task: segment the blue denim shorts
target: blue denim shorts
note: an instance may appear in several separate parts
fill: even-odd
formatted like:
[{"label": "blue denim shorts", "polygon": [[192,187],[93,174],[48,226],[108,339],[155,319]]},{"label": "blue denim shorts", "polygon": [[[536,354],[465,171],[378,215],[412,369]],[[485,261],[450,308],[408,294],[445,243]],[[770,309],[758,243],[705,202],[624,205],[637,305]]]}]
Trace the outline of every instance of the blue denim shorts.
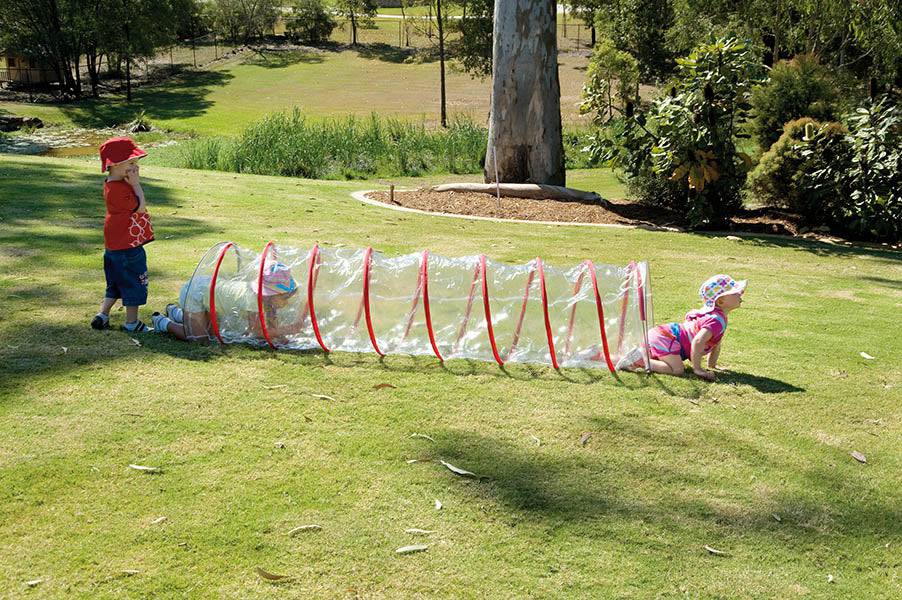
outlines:
[{"label": "blue denim shorts", "polygon": [[106,287],[105,298],[121,298],[123,306],[139,306],[147,304],[148,286],[148,279],[146,253],[143,246],[139,247],[121,250],[106,250],[104,254],[104,269],[106,280]]}]

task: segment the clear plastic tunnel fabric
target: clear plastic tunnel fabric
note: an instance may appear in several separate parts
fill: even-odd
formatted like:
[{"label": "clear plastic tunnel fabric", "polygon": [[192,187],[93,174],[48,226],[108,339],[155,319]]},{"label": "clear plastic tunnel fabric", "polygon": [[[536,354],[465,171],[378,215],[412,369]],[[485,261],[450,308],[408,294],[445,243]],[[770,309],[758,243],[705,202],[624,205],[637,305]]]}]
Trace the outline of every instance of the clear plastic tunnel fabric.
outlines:
[{"label": "clear plastic tunnel fabric", "polygon": [[[648,368],[647,332],[652,306],[647,263],[641,262],[618,267],[589,261],[567,268],[546,265],[539,257],[523,265],[500,264],[481,255],[451,258],[425,252],[391,257],[370,249],[324,248],[299,249],[268,244],[259,254],[226,241],[209,249],[180,293],[188,339],[250,344],[281,349],[363,352],[435,356],[441,360],[464,359],[510,363],[537,363],[554,367],[605,368],[637,364]],[[274,295],[264,294],[264,273],[274,265],[291,273],[292,292]]]}]

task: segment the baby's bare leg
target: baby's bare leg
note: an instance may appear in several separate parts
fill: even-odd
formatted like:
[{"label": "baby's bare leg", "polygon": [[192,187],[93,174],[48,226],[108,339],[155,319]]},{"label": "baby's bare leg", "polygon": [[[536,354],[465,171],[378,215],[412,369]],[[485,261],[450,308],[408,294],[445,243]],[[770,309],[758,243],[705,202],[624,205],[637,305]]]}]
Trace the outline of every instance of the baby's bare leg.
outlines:
[{"label": "baby's bare leg", "polygon": [[101,305],[100,313],[109,316],[110,312],[112,308],[118,300],[117,298],[111,298],[105,297],[102,302]]},{"label": "baby's bare leg", "polygon": [[650,365],[652,372],[666,374],[680,375],[684,373],[685,369],[683,360],[681,359],[679,355],[672,354],[663,356],[658,359],[650,359]]}]

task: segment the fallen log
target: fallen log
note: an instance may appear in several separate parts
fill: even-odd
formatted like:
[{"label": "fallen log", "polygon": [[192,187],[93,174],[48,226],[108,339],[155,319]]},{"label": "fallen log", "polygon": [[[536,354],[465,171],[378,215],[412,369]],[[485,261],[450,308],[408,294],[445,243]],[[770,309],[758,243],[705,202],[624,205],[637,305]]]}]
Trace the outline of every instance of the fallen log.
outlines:
[{"label": "fallen log", "polygon": [[430,187],[430,191],[441,192],[454,192],[467,193],[471,192],[495,195],[500,187],[501,196],[531,199],[552,199],[592,203],[605,206],[609,203],[594,192],[588,192],[565,187],[541,184],[503,183],[497,185],[492,183],[451,183]]}]

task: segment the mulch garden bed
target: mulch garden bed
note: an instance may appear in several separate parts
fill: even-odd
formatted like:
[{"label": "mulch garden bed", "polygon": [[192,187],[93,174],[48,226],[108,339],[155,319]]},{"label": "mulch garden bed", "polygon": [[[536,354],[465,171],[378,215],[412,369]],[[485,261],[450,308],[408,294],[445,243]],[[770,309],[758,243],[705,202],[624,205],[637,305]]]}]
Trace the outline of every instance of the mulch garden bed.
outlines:
[{"label": "mulch garden bed", "polygon": [[[371,192],[368,197],[383,203],[439,213],[533,221],[553,221],[574,223],[623,224],[643,227],[680,229],[681,221],[679,215],[670,210],[620,200],[591,203],[574,201],[522,199],[502,196],[500,206],[494,195],[472,192],[436,192],[429,189],[410,191],[395,191],[393,203],[388,191]],[[743,211],[732,219],[730,229],[739,232],[776,234],[794,236],[809,234],[808,230],[800,226],[800,218],[796,215],[773,209],[757,209]],[[809,232],[813,237],[822,238],[826,231]]]}]

